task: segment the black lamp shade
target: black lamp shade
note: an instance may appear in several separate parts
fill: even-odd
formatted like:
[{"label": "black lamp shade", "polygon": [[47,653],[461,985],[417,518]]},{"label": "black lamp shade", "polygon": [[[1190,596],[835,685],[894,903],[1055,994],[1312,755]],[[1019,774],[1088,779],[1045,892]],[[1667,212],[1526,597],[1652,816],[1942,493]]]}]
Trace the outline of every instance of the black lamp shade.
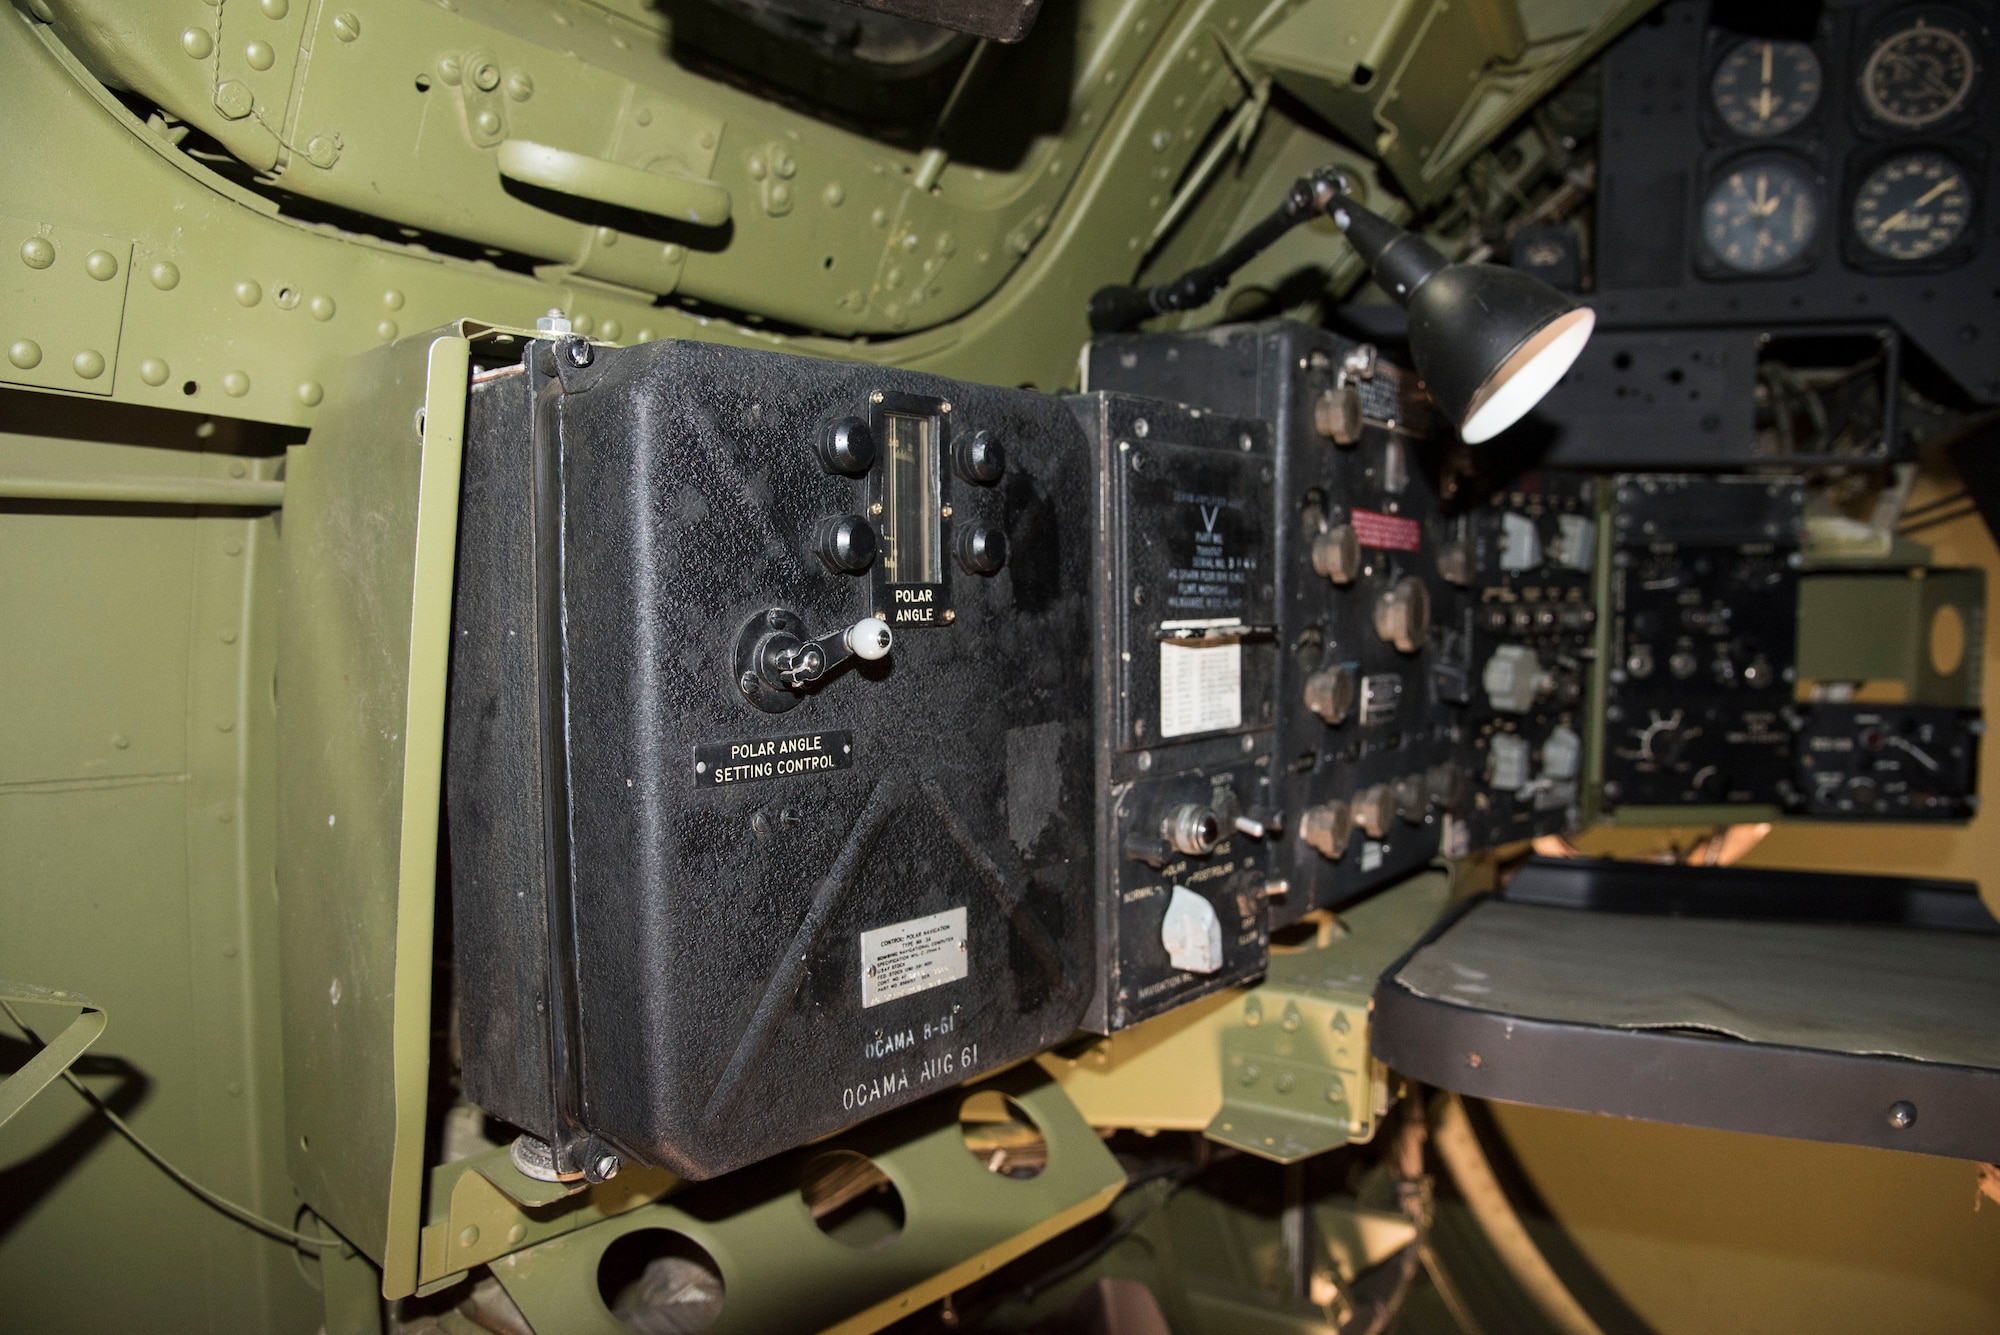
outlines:
[{"label": "black lamp shade", "polygon": [[1594,325],[1594,314],[1534,276],[1497,265],[1456,263],[1430,276],[1408,299],[1410,352],[1426,388],[1456,425],[1467,444],[1482,443],[1516,421],[1547,393],[1578,356]]},{"label": "black lamp shade", "polygon": [[1550,390],[1579,355],[1594,325],[1594,314],[1535,276],[1492,264],[1451,264],[1427,242],[1343,198],[1328,210],[1387,293],[1408,309],[1410,352],[1426,388],[1470,445],[1485,441],[1516,421]]}]

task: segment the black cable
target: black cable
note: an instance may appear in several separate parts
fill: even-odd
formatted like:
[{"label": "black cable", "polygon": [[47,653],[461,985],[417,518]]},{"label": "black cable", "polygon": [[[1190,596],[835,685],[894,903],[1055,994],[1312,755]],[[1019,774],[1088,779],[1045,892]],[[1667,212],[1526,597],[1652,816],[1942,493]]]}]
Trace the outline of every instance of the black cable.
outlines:
[{"label": "black cable", "polygon": [[1901,519],[1906,522],[1911,519],[1943,508],[1947,506],[1970,498],[1967,489],[1961,486],[1957,489],[1922,505],[1907,508],[1903,511]]},{"label": "black cable", "polygon": [[[239,1223],[276,1240],[298,1248],[319,1248],[340,1246],[340,1240],[310,1238],[236,1204],[200,1184],[169,1162],[133,1131],[116,1112],[65,1068],[61,1077],[142,1154],[169,1177],[207,1204]],[[48,1046],[34,1030],[27,1025],[8,1002],[0,999],[0,1009],[33,1041],[42,1047]]]},{"label": "black cable", "polygon": [[1899,536],[1905,536],[1950,523],[1977,514],[1978,510],[1976,505],[1969,504],[1961,508],[1942,513],[1935,513],[1914,523],[1906,523],[1898,529]]},{"label": "black cable", "polygon": [[1115,1226],[1089,1248],[1025,1283],[1018,1292],[1023,1300],[1032,1302],[1034,1298],[1096,1262],[1129,1236],[1202,1170],[1200,1163],[1172,1163],[1135,1172],[1129,1176],[1120,1196],[1150,1181],[1167,1179],[1170,1185],[1157,1201],[1134,1212]]}]

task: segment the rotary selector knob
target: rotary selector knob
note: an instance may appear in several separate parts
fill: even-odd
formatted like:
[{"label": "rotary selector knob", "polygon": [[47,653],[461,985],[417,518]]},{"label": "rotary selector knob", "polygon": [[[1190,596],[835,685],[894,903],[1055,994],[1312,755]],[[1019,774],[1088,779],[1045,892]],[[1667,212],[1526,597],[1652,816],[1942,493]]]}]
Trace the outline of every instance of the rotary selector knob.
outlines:
[{"label": "rotary selector knob", "polygon": [[1315,426],[1319,433],[1341,446],[1352,446],[1360,440],[1363,426],[1363,405],[1358,388],[1351,384],[1324,391],[1317,400],[1314,411]]},{"label": "rotary selector knob", "polygon": [[1417,653],[1423,646],[1428,634],[1430,611],[1428,590],[1423,581],[1415,576],[1405,576],[1380,595],[1374,609],[1374,623],[1378,636],[1405,654]]},{"label": "rotary selector knob", "polygon": [[1388,829],[1394,814],[1394,803],[1389,784],[1374,784],[1356,795],[1352,805],[1352,822],[1366,832],[1371,839],[1380,840]]},{"label": "rotary selector knob", "polygon": [[1335,584],[1344,586],[1353,582],[1361,568],[1361,552],[1357,532],[1350,523],[1333,524],[1322,531],[1313,539],[1311,554],[1313,568]]},{"label": "rotary selector knob", "polygon": [[877,549],[876,536],[872,526],[862,516],[850,514],[826,519],[820,524],[816,543],[818,554],[829,567],[837,572],[856,575],[866,572],[872,565]]},{"label": "rotary selector knob", "polygon": [[1330,726],[1342,723],[1353,709],[1357,690],[1355,672],[1343,664],[1324,668],[1309,675],[1304,685],[1304,698],[1307,708]]},{"label": "rotary selector knob", "polygon": [[1409,774],[1395,780],[1391,786],[1391,795],[1396,813],[1404,821],[1413,824],[1420,824],[1423,820],[1429,805],[1425,776],[1421,774]]},{"label": "rotary selector knob", "polygon": [[960,529],[956,542],[959,563],[970,573],[989,576],[998,572],[1006,563],[1008,556],[1008,542],[1004,531],[992,525],[974,523]]},{"label": "rotary selector knob", "polygon": [[1305,809],[1300,820],[1300,835],[1308,845],[1328,860],[1338,860],[1345,854],[1353,826],[1352,810],[1346,802],[1334,800]]},{"label": "rotary selector knob", "polygon": [[1429,799],[1439,810],[1455,813],[1462,809],[1468,794],[1469,785],[1465,772],[1454,763],[1448,761],[1437,764],[1426,772],[1425,783]]},{"label": "rotary selector knob", "polygon": [[1004,475],[1006,463],[1004,446],[987,430],[979,430],[959,439],[954,448],[956,470],[965,480],[980,485],[992,485]]},{"label": "rotary selector knob", "polygon": [[847,417],[835,421],[826,428],[819,443],[819,451],[823,464],[831,471],[857,477],[866,474],[872,466],[876,453],[875,441],[868,423],[859,417]]},{"label": "rotary selector knob", "polygon": [[1440,577],[1457,587],[1468,587],[1473,583],[1474,567],[1474,554],[1470,540],[1459,539],[1444,543],[1437,551],[1436,566]]}]

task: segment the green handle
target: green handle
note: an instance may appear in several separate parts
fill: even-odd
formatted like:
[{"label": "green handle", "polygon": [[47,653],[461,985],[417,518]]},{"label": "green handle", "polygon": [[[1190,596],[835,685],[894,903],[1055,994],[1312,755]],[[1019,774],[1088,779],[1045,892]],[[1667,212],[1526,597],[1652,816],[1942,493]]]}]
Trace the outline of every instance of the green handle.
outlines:
[{"label": "green handle", "polygon": [[51,1082],[60,1076],[102,1033],[109,1019],[102,1009],[81,996],[23,984],[0,982],[0,1001],[74,1005],[84,1007],[83,1012],[24,1065],[0,1082],[0,1126],[6,1123]]},{"label": "green handle", "polygon": [[731,202],[729,193],[713,181],[688,176],[644,170],[523,140],[511,139],[499,145],[498,164],[502,178],[667,219],[704,226],[719,226],[730,220]]}]

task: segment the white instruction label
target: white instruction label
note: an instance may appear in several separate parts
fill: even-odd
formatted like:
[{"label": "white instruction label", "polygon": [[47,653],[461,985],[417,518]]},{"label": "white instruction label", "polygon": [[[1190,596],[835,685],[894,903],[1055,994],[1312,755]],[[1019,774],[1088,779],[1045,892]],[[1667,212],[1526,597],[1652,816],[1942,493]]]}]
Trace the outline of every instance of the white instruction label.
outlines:
[{"label": "white instruction label", "polygon": [[959,908],[866,931],[860,935],[862,998],[865,1008],[968,977],[969,961],[966,908]]},{"label": "white instruction label", "polygon": [[[1160,643],[1160,731],[1162,738],[1238,728],[1242,724],[1241,641],[1232,640],[1227,643],[1196,647],[1168,642]],[[1163,629],[1179,627],[1204,628],[1239,624],[1234,618],[1225,621],[1163,623]]]}]

